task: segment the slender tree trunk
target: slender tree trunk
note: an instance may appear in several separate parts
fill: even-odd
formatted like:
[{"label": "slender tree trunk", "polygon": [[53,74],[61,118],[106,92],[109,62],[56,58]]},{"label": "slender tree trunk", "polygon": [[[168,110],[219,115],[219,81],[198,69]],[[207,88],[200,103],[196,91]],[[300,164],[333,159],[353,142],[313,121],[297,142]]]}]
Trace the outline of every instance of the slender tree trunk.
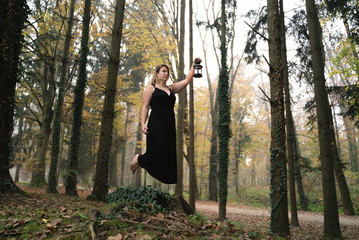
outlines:
[{"label": "slender tree trunk", "polygon": [[218,200],[218,106],[217,97],[214,97],[214,101],[216,101],[214,104],[213,109],[211,109],[212,125],[211,145],[210,150],[210,157],[209,182],[209,195],[208,200],[217,202]]},{"label": "slender tree trunk", "polygon": [[31,182],[32,185],[37,186],[41,186],[46,184],[45,177],[46,155],[48,147],[49,140],[51,132],[51,123],[53,116],[53,112],[52,108],[53,104],[55,89],[54,83],[55,77],[55,59],[52,59],[44,63],[44,78],[41,82],[41,86],[43,98],[44,99],[42,111],[42,117],[40,125],[40,131],[38,145],[38,153],[36,161],[33,167],[33,172]]},{"label": "slender tree trunk", "polygon": [[[344,127],[345,125],[345,130],[349,147],[349,156],[350,166],[350,170],[354,172],[358,172],[358,156],[357,151],[358,153],[357,146],[355,140],[355,130],[353,124],[348,117],[343,117]],[[342,112],[346,111],[344,109],[340,111]]]},{"label": "slender tree trunk", "polygon": [[[290,121],[293,122],[290,124],[295,138],[295,144],[293,147],[293,156],[295,171],[295,178],[298,191],[301,208],[303,210],[307,211],[308,209],[308,203],[309,201],[305,194],[303,184],[300,166],[299,162],[300,150],[298,143],[298,141],[296,135],[296,131],[294,123],[294,121]],[[290,113],[290,119],[293,119],[292,113]]]},{"label": "slender tree trunk", "polygon": [[[184,119],[185,115],[184,108],[185,110],[186,93],[184,89],[178,94],[179,100],[178,104],[177,127],[177,183],[175,187],[175,195],[179,196],[183,196],[183,160],[184,138]],[[179,51],[179,59],[178,80],[181,81],[184,79],[184,52],[185,30],[185,0],[181,0],[180,23],[180,28]]]},{"label": "slender tree trunk", "polygon": [[21,43],[23,39],[22,32],[27,16],[27,8],[26,1],[22,0],[6,0],[1,2],[0,15],[1,20],[0,31],[0,111],[0,192],[1,194],[15,191],[19,191],[19,189],[14,183],[11,177],[9,169],[9,160],[11,152],[11,137],[13,130],[13,121],[15,101],[15,90],[18,79],[18,64],[21,47]]},{"label": "slender tree trunk", "polygon": [[334,168],[333,144],[336,142],[327,141],[332,138],[331,125],[332,117],[329,104],[328,97],[325,86],[324,67],[324,52],[322,44],[321,28],[317,14],[315,2],[314,0],[306,0],[306,6],[310,40],[314,79],[314,86],[318,126],[320,150],[320,156],[322,172],[322,179],[324,210],[324,236],[329,239],[342,238],[339,222],[337,199],[335,187]]},{"label": "slender tree trunk", "polygon": [[291,112],[291,100],[289,87],[288,64],[287,59],[286,36],[285,32],[286,30],[284,20],[283,0],[280,0],[280,16],[281,36],[281,40],[282,48],[281,48],[283,72],[283,84],[285,95],[285,109],[286,123],[287,129],[286,133],[288,160],[289,189],[290,202],[291,210],[291,225],[295,226],[299,225],[297,210],[296,196],[295,183],[295,177],[294,154],[294,146],[296,145],[294,131],[294,123]]},{"label": "slender tree trunk", "polygon": [[199,31],[200,36],[202,41],[204,60],[203,62],[205,71],[206,71],[210,102],[210,106],[211,122],[212,131],[210,143],[211,143],[210,150],[209,164],[208,187],[208,200],[218,202],[218,182],[217,178],[218,174],[218,123],[217,125],[218,119],[218,103],[217,98],[218,94],[215,94],[215,90],[213,90],[211,81],[209,77],[209,73],[208,69],[209,69],[207,62],[207,51],[205,47],[205,37],[202,36],[201,31]]},{"label": "slender tree trunk", "polygon": [[69,195],[77,196],[77,174],[79,162],[78,158],[79,152],[79,148],[81,136],[82,118],[82,112],[84,100],[84,95],[87,78],[86,70],[87,64],[87,58],[89,50],[88,44],[89,38],[89,27],[91,15],[91,0],[85,0],[82,32],[81,43],[80,61],[78,78],[76,84],[73,105],[72,103],[73,113],[73,122],[70,143],[69,157],[67,167],[67,173],[65,182],[66,190],[66,194]]},{"label": "slender tree trunk", "polygon": [[332,130],[331,136],[332,148],[334,160],[334,169],[335,175],[338,185],[340,192],[343,205],[344,214],[347,215],[354,215],[355,213],[350,195],[349,189],[346,180],[343,170],[343,167],[336,143],[334,128],[332,124],[331,125],[331,132]]},{"label": "slender tree trunk", "polygon": [[[19,177],[21,165],[22,160],[23,162],[22,151],[23,147],[21,141],[22,141],[23,133],[23,122],[24,118],[21,116],[20,115],[18,130],[18,135],[16,143],[16,148],[18,152],[19,154],[20,152],[20,156],[16,161],[16,168],[14,181],[15,183],[19,182]],[[15,157],[14,157],[15,159],[17,158]]]},{"label": "slender tree trunk", "polygon": [[[190,182],[189,189],[189,204],[195,212],[195,204],[197,188],[197,183],[195,163],[195,149],[194,143],[195,139],[194,132],[194,101],[193,80],[190,84],[189,115],[189,137],[190,135],[189,144],[189,149],[188,153],[189,157],[189,184]],[[190,46],[189,57],[190,64],[193,60],[193,23],[192,16],[193,18],[192,0],[189,0],[189,42]]]},{"label": "slender tree trunk", "polygon": [[[125,159],[126,155],[128,133],[127,132],[129,120],[130,106],[130,104],[128,103],[126,103],[126,117],[124,129],[125,129],[124,136],[124,141],[122,149],[121,158],[121,165],[120,182],[120,186],[124,186],[124,177],[126,158]],[[142,133],[142,130],[141,131]]]},{"label": "slender tree trunk", "polygon": [[52,148],[50,168],[48,177],[48,181],[47,192],[50,193],[58,193],[56,188],[57,184],[57,174],[56,176],[57,170],[58,160],[60,149],[60,144],[61,122],[63,105],[64,99],[67,74],[68,59],[69,55],[71,40],[72,36],[71,35],[73,25],[75,4],[75,0],[71,0],[70,5],[70,9],[66,34],[64,45],[64,52],[62,60],[61,71],[60,84],[57,102],[54,113],[53,127],[52,138]]},{"label": "slender tree trunk", "polygon": [[284,237],[290,235],[288,215],[287,196],[287,178],[286,165],[285,132],[284,102],[283,91],[283,66],[281,49],[282,47],[281,35],[282,37],[278,0],[267,0],[268,14],[268,33],[270,73],[269,72],[270,82],[271,121],[271,141],[270,158],[271,166],[270,170],[271,176],[271,218],[270,231],[277,235]]},{"label": "slender tree trunk", "polygon": [[96,167],[96,173],[95,175],[93,191],[91,195],[93,198],[101,201],[105,201],[108,190],[108,167],[112,141],[111,135],[113,130],[114,110],[116,91],[117,79],[119,64],[120,50],[122,35],[123,22],[124,16],[125,0],[116,0],[115,20],[113,26],[113,31],[111,45],[109,64],[107,78],[105,94],[105,98],[101,122],[101,127],[99,147],[97,156]]},{"label": "slender tree trunk", "polygon": [[112,144],[112,149],[110,158],[109,163],[109,185],[115,187],[119,186],[118,185],[117,178],[118,177],[117,172],[117,162],[119,150],[121,143],[120,137],[118,136],[117,129],[115,129],[114,132],[114,139],[115,139]]},{"label": "slender tree trunk", "polygon": [[225,0],[221,0],[221,44],[220,48],[221,52],[221,66],[218,86],[219,112],[218,130],[219,142],[219,166],[218,177],[220,189],[219,190],[219,220],[223,221],[226,217],[226,207],[228,191],[228,186],[227,182],[228,178],[229,152],[229,142],[231,134],[230,131],[230,111],[229,86],[229,77],[227,63],[226,59],[227,59],[226,32],[226,15]]},{"label": "slender tree trunk", "polygon": [[[141,126],[141,120],[139,119],[137,127],[136,145],[135,154],[142,154],[142,138],[143,136]],[[140,167],[138,167],[137,171],[136,169],[135,180],[135,186],[140,187],[142,183],[142,168]]]}]

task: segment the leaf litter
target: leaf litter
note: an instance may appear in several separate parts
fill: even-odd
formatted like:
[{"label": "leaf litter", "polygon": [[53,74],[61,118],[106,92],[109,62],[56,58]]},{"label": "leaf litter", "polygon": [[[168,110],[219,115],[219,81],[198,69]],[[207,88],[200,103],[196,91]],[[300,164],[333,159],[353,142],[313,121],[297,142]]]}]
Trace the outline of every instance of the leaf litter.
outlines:
[{"label": "leaf litter", "polygon": [[[7,195],[0,200],[0,239],[106,239],[113,240],[136,239],[263,239],[281,239],[268,233],[269,219],[265,216],[251,216],[239,215],[235,217],[229,215],[229,220],[221,222],[216,220],[217,215],[213,211],[209,210],[201,214],[187,215],[174,211],[167,213],[148,214],[139,212],[129,208],[122,209],[121,215],[112,216],[112,207],[107,203],[84,200],[90,192],[79,192],[80,197],[71,197],[64,195],[64,190],[60,188],[60,194],[45,194],[45,188],[33,188],[25,184],[19,185],[29,196],[25,196],[17,194]],[[291,227],[292,236],[286,239],[320,239],[323,226],[316,223],[301,223],[300,227]],[[355,239],[359,234],[358,229],[350,226],[343,226],[342,231],[345,239]]]}]

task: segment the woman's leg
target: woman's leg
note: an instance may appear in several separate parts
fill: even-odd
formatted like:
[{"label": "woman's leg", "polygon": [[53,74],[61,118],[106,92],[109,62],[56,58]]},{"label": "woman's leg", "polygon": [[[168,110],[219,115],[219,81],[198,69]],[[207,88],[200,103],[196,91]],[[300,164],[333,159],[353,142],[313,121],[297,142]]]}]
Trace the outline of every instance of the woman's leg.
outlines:
[{"label": "woman's leg", "polygon": [[138,161],[139,154],[136,154],[133,159],[130,163],[130,169],[132,173],[133,174],[134,174],[139,166]]}]

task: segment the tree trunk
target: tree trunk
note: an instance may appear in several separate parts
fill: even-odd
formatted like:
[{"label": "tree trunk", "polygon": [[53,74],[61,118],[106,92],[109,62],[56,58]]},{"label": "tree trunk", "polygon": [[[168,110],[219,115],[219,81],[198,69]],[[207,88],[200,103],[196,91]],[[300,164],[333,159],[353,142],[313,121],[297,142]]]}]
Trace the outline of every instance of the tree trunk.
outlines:
[{"label": "tree trunk", "polygon": [[228,186],[227,182],[228,178],[229,152],[229,142],[231,134],[230,131],[230,111],[229,86],[229,79],[227,63],[226,59],[227,59],[226,32],[226,15],[225,0],[221,0],[221,44],[220,48],[221,52],[221,66],[219,80],[218,84],[218,88],[219,114],[218,129],[219,143],[219,160],[218,183],[220,187],[219,192],[219,220],[223,221],[226,217],[226,207],[228,191]]},{"label": "tree trunk", "polygon": [[268,33],[270,73],[269,72],[270,85],[271,121],[271,138],[270,161],[271,165],[270,169],[271,177],[271,218],[270,231],[277,235],[284,237],[288,236],[290,233],[289,227],[287,199],[287,178],[286,165],[285,132],[284,102],[283,95],[283,67],[285,67],[282,61],[282,55],[281,51],[282,45],[281,36],[282,36],[278,2],[278,0],[267,0],[268,14]]},{"label": "tree trunk", "polygon": [[[187,91],[183,90],[178,93],[179,100],[178,104],[177,127],[177,183],[175,187],[175,195],[183,197],[183,161],[184,139],[184,121],[185,111],[184,113],[186,97],[186,92]],[[180,23],[180,28],[179,51],[179,59],[178,80],[181,81],[184,79],[184,52],[185,30],[185,0],[181,0]]]},{"label": "tree trunk", "polygon": [[[290,124],[295,138],[295,144],[293,147],[293,156],[295,171],[295,179],[298,191],[301,208],[303,210],[307,211],[308,209],[308,203],[309,201],[306,195],[305,195],[302,178],[300,166],[299,162],[300,150],[298,143],[298,141],[296,135],[296,131],[295,126],[293,121],[291,121],[292,123]],[[290,119],[293,119],[292,113],[290,113]]]},{"label": "tree trunk", "polygon": [[[218,200],[218,102],[217,97],[213,97],[215,102],[213,106],[213,109],[211,109],[212,127],[211,143],[210,152],[210,157],[209,161],[210,165],[209,174],[209,195],[208,200],[217,202]],[[212,94],[214,93],[209,93]]]},{"label": "tree trunk", "polygon": [[[142,154],[142,138],[143,136],[141,126],[141,120],[139,119],[138,123],[136,141],[136,145],[135,154]],[[135,180],[135,186],[140,187],[142,183],[142,168],[140,167],[138,167],[137,171],[136,169]]]},{"label": "tree trunk", "polygon": [[[125,128],[124,137],[124,141],[122,149],[121,158],[121,164],[120,181],[120,186],[124,186],[124,177],[126,158],[126,153],[128,133],[127,132],[129,120],[130,106],[130,104],[128,103],[126,103],[126,116],[124,130]],[[141,131],[142,133],[142,130]]]},{"label": "tree trunk", "polygon": [[297,210],[296,196],[295,183],[295,177],[294,154],[294,148],[296,144],[295,139],[294,127],[294,123],[291,112],[291,100],[289,87],[288,64],[287,59],[286,36],[285,32],[286,30],[284,20],[283,0],[280,0],[280,15],[281,37],[281,42],[282,46],[281,50],[282,58],[283,84],[285,95],[285,111],[287,131],[286,130],[287,144],[288,164],[289,186],[289,191],[291,211],[291,225],[295,226],[299,225]]},{"label": "tree trunk", "polygon": [[64,51],[62,60],[61,71],[60,84],[57,102],[54,113],[53,127],[52,138],[52,148],[50,168],[48,176],[48,180],[47,193],[58,193],[56,188],[57,184],[57,172],[58,160],[60,149],[60,143],[61,125],[62,113],[65,91],[65,87],[67,75],[67,69],[71,40],[72,36],[71,35],[73,25],[75,4],[75,0],[71,0],[70,5],[70,9],[66,34],[64,45]]},{"label": "tree trunk", "polygon": [[[355,140],[355,129],[352,122],[347,118],[349,117],[343,117],[344,127],[345,125],[345,130],[349,147],[349,156],[350,166],[350,170],[354,172],[358,172],[359,171],[358,164],[358,159],[357,150],[358,152],[357,146]],[[340,111],[343,112],[344,112],[344,110]]]},{"label": "tree trunk", "polygon": [[204,60],[203,62],[205,71],[206,71],[210,102],[211,125],[212,129],[211,137],[210,144],[211,142],[209,162],[208,189],[208,200],[218,202],[218,183],[217,179],[218,173],[218,128],[217,122],[218,116],[218,103],[217,98],[218,94],[215,94],[215,90],[213,90],[211,81],[209,75],[207,60],[207,51],[205,47],[205,37],[201,36],[201,31],[199,31],[200,36],[202,41]]},{"label": "tree trunk", "polygon": [[124,14],[125,0],[117,0],[115,10],[115,20],[113,26],[113,30],[108,71],[105,94],[105,98],[101,122],[101,127],[99,145],[96,164],[96,173],[95,175],[93,191],[91,195],[95,200],[105,201],[108,190],[108,167],[112,141],[113,122],[115,114],[114,110],[118,70],[119,66],[120,49],[121,43]]},{"label": "tree trunk", "polygon": [[15,90],[18,79],[18,65],[22,39],[22,30],[24,27],[27,15],[27,8],[26,1],[22,0],[6,0],[1,2],[0,15],[2,23],[0,27],[0,108],[0,189],[1,194],[20,190],[14,183],[11,177],[9,169],[9,160],[11,152],[11,137],[14,125],[13,121],[15,101]]},{"label": "tree trunk", "polygon": [[116,129],[115,129],[113,134],[115,139],[112,144],[112,149],[110,158],[109,163],[109,185],[115,187],[119,186],[118,185],[117,178],[118,177],[117,172],[117,162],[119,150],[121,143],[120,137],[119,137]]},{"label": "tree trunk", "polygon": [[44,78],[41,82],[41,86],[43,99],[42,118],[40,125],[40,131],[38,143],[38,153],[37,158],[33,167],[33,171],[32,175],[31,184],[34,186],[41,186],[46,184],[45,177],[46,155],[48,147],[49,140],[51,132],[51,123],[53,116],[53,111],[52,109],[54,97],[54,92],[55,88],[54,84],[55,76],[55,59],[52,59],[44,63]]},{"label": "tree trunk", "polygon": [[[350,195],[349,189],[346,180],[343,170],[343,167],[336,143],[334,128],[332,124],[331,126],[331,132],[332,130],[331,136],[332,148],[334,160],[334,169],[335,175],[338,185],[343,205],[344,214],[350,216],[355,214],[355,213]],[[330,108],[328,111],[330,112]]]},{"label": "tree trunk", "polygon": [[22,164],[21,164],[23,160],[22,153],[23,146],[22,146],[23,128],[23,122],[24,118],[21,116],[20,115],[18,130],[19,131],[18,134],[17,140],[15,144],[15,148],[20,155],[20,156],[17,160],[15,156],[14,158],[16,161],[16,168],[14,181],[15,183],[19,182],[19,178],[20,170]]},{"label": "tree trunk", "polygon": [[74,92],[74,100],[72,105],[73,111],[73,123],[71,136],[70,143],[69,155],[67,167],[67,173],[65,182],[66,190],[67,195],[77,196],[77,174],[79,162],[78,158],[80,141],[81,137],[82,115],[85,88],[87,80],[86,68],[87,66],[87,58],[89,50],[88,44],[89,38],[89,27],[91,15],[91,0],[85,0],[83,23],[81,42],[80,62],[79,69],[79,73]]},{"label": "tree trunk", "polygon": [[[190,136],[189,143],[189,152],[188,150],[189,159],[189,204],[195,212],[195,204],[197,188],[197,183],[195,163],[195,148],[194,144],[195,140],[194,131],[194,101],[193,80],[190,84],[190,88],[189,95],[190,95],[189,102],[189,138]],[[191,63],[193,60],[193,23],[192,16],[193,18],[192,0],[189,0],[189,43],[190,45],[189,50],[189,62]]]},{"label": "tree trunk", "polygon": [[339,222],[337,199],[335,187],[334,168],[333,145],[335,142],[328,141],[328,139],[332,139],[331,126],[332,117],[329,104],[328,97],[325,86],[324,67],[324,50],[322,44],[321,28],[317,14],[315,2],[314,0],[306,0],[307,20],[308,18],[309,36],[311,49],[313,69],[315,98],[317,113],[320,150],[320,155],[322,174],[323,202],[324,202],[324,236],[331,239],[338,238],[342,238]]}]

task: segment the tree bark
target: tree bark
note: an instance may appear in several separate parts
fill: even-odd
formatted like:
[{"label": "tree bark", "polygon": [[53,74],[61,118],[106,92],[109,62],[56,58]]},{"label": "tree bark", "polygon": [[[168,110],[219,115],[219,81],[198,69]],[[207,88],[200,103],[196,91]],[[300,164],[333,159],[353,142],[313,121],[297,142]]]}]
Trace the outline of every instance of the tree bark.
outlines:
[{"label": "tree bark", "polygon": [[322,43],[321,29],[314,0],[306,0],[306,5],[311,51],[313,68],[314,80],[315,101],[316,103],[320,150],[320,155],[322,174],[323,202],[324,202],[324,236],[331,239],[338,238],[342,238],[339,222],[337,199],[335,187],[334,168],[333,145],[335,142],[328,141],[328,139],[332,140],[331,134],[332,115],[331,115],[328,97],[325,86],[324,67],[324,51]]},{"label": "tree bark", "polygon": [[124,14],[125,0],[117,0],[115,10],[115,18],[113,26],[113,31],[111,45],[109,64],[106,85],[104,106],[102,114],[100,138],[96,164],[96,171],[93,190],[91,197],[100,201],[105,201],[108,190],[108,167],[112,142],[113,121],[115,115],[114,110],[116,91],[117,79],[119,64],[120,51]]},{"label": "tree bark", "polygon": [[[177,127],[177,183],[175,187],[175,195],[183,197],[183,161],[184,139],[184,122],[185,112],[186,91],[182,89],[182,91],[178,93],[179,100],[178,104]],[[178,80],[181,81],[184,79],[184,52],[185,30],[185,0],[181,0],[180,23],[180,28],[179,51],[179,59]]]},{"label": "tree bark", "polygon": [[[121,164],[120,181],[120,186],[124,186],[124,177],[126,158],[125,158],[126,156],[127,142],[128,134],[127,132],[129,120],[130,107],[130,104],[128,103],[126,103],[126,116],[124,130],[125,128],[124,137],[124,141],[122,149],[121,158]],[[142,133],[142,130],[141,131]]]},{"label": "tree bark", "polygon": [[[195,148],[194,144],[195,140],[194,131],[194,101],[193,80],[190,84],[190,88],[189,95],[190,95],[189,102],[189,138],[190,136],[189,143],[189,149],[188,153],[189,157],[189,204],[194,211],[196,211],[195,204],[197,193],[197,183],[195,163]],[[191,63],[193,60],[193,17],[192,0],[189,0],[189,46],[190,44],[189,50],[189,62]]]},{"label": "tree bark", "polygon": [[[295,171],[295,179],[298,191],[301,208],[303,210],[307,211],[308,209],[308,203],[309,201],[306,195],[305,195],[302,178],[301,171],[299,163],[300,149],[298,144],[298,140],[296,136],[296,131],[295,126],[293,121],[292,120],[293,124],[290,124],[295,138],[295,144],[293,147],[293,156]],[[291,113],[290,119],[293,119],[293,117]]]},{"label": "tree bark", "polygon": [[226,59],[227,59],[226,32],[226,13],[225,0],[221,0],[221,44],[220,48],[221,52],[221,66],[218,87],[219,113],[218,129],[219,143],[219,160],[218,183],[220,187],[219,192],[219,220],[223,221],[226,217],[226,207],[228,191],[228,182],[227,184],[228,176],[229,154],[229,142],[231,134],[230,129],[230,111],[229,86],[229,77],[227,63]]},{"label": "tree bark", "polygon": [[267,0],[268,16],[268,35],[270,74],[269,72],[270,84],[271,122],[271,138],[270,161],[271,165],[270,169],[271,177],[271,218],[270,231],[277,235],[284,237],[290,235],[288,215],[287,196],[287,176],[286,165],[285,132],[284,102],[283,93],[283,67],[282,56],[281,50],[282,46],[281,35],[282,35],[279,11],[278,0]]},{"label": "tree bark", "polygon": [[51,132],[51,123],[53,116],[53,112],[52,108],[54,99],[55,88],[54,84],[55,78],[55,59],[53,58],[44,63],[44,76],[41,82],[42,95],[44,100],[42,109],[42,118],[40,124],[40,131],[38,143],[38,151],[37,158],[33,166],[32,176],[31,183],[34,186],[41,186],[46,184],[45,177],[46,155],[48,147],[49,140]]},{"label": "tree bark", "polygon": [[282,46],[281,50],[282,58],[283,84],[285,95],[285,109],[286,123],[287,129],[286,133],[288,160],[289,189],[290,202],[291,210],[291,225],[295,226],[299,225],[297,210],[296,196],[295,183],[295,177],[294,154],[294,148],[296,144],[295,139],[294,127],[294,122],[292,117],[290,92],[289,85],[288,64],[287,59],[286,36],[285,32],[286,30],[284,20],[283,0],[279,0],[280,10],[280,15],[281,37],[281,42]]},{"label": "tree bark", "polygon": [[68,60],[72,35],[72,29],[73,25],[75,4],[75,0],[71,0],[70,5],[70,9],[66,34],[64,45],[64,51],[62,61],[61,69],[60,84],[57,102],[54,113],[53,127],[52,138],[52,150],[51,157],[50,168],[48,176],[48,180],[47,193],[58,193],[56,188],[57,184],[57,172],[58,160],[60,149],[61,120],[62,116],[62,112],[65,92],[65,88],[67,76],[67,72]]},{"label": "tree bark", "polygon": [[77,191],[77,174],[79,162],[78,158],[79,152],[79,148],[81,136],[82,118],[82,112],[84,100],[84,95],[87,78],[86,70],[87,64],[87,58],[89,50],[88,44],[89,38],[89,27],[91,15],[91,0],[85,0],[83,23],[81,42],[80,62],[79,69],[79,73],[74,92],[75,92],[74,99],[72,106],[73,110],[73,121],[68,162],[67,167],[67,171],[65,183],[67,195],[78,196]]},{"label": "tree bark", "polygon": [[[139,119],[137,128],[136,145],[135,154],[142,154],[142,137],[143,137],[141,125],[141,120]],[[138,167],[137,171],[136,169],[135,179],[134,184],[135,182],[135,186],[140,187],[142,183],[142,168],[140,167]]]},{"label": "tree bark", "polygon": [[11,152],[11,147],[10,142],[14,124],[13,119],[14,113],[16,84],[18,81],[18,64],[21,47],[21,43],[23,39],[22,33],[25,23],[27,15],[27,8],[26,1],[22,0],[6,0],[1,2],[0,7],[0,16],[2,23],[0,27],[0,130],[0,192],[1,194],[9,192],[20,191],[18,187],[14,183],[11,177],[9,169],[9,160]]}]

